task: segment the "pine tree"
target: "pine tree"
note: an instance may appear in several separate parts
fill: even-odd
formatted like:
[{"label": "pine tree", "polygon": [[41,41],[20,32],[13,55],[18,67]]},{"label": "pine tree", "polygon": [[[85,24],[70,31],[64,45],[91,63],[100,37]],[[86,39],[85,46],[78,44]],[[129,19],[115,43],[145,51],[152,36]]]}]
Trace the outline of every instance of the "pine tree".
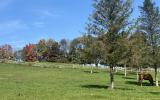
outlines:
[{"label": "pine tree", "polygon": [[118,62],[119,61],[119,57],[120,51],[119,53],[118,47],[117,40],[122,31],[125,30],[126,26],[130,23],[128,23],[128,19],[132,11],[131,7],[132,1],[130,0],[96,0],[93,5],[94,7],[94,11],[90,18],[90,21],[87,28],[89,34],[90,33],[95,35],[102,38],[100,39],[104,42],[106,51],[104,55],[105,55],[104,59],[106,62],[106,63],[110,65],[110,74],[111,88],[114,88],[114,68]]},{"label": "pine tree", "polygon": [[126,78],[127,72],[127,66],[130,65],[132,53],[131,55],[131,48],[132,50],[130,40],[129,34],[130,36],[129,32],[125,32],[123,33],[122,33],[120,37],[118,39],[119,50],[121,53],[120,59],[121,58],[118,63],[119,64],[124,66],[124,75]]},{"label": "pine tree", "polygon": [[158,65],[157,64],[157,57],[156,57],[158,54],[157,49],[159,49],[159,46],[158,41],[159,43],[160,29],[159,24],[160,18],[160,14],[159,7],[156,7],[154,2],[151,1],[153,0],[146,0],[143,2],[143,6],[141,7],[140,8],[141,12],[140,21],[140,25],[141,31],[145,33],[148,41],[149,46],[151,49],[151,56],[154,61],[154,62],[149,65],[152,66],[155,68],[155,72],[156,86],[158,86],[157,70]]}]

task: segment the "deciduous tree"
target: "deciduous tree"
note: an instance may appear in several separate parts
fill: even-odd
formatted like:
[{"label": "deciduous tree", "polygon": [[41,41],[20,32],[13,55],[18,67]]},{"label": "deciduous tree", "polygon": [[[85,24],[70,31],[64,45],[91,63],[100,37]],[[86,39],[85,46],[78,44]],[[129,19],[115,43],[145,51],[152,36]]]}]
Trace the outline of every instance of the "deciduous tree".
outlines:
[{"label": "deciduous tree", "polygon": [[37,56],[36,45],[32,44],[27,44],[29,45],[26,45],[23,49],[24,60],[28,62],[33,62],[37,60]]}]

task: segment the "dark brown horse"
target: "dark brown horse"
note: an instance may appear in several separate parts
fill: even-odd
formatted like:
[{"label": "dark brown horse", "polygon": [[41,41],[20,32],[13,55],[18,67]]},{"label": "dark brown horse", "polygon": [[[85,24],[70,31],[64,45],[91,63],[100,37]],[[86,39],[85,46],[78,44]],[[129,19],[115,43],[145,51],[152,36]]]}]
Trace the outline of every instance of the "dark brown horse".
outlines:
[{"label": "dark brown horse", "polygon": [[151,74],[141,73],[139,73],[139,81],[141,84],[142,85],[143,80],[149,80],[150,83],[153,87],[154,83],[153,78]]}]

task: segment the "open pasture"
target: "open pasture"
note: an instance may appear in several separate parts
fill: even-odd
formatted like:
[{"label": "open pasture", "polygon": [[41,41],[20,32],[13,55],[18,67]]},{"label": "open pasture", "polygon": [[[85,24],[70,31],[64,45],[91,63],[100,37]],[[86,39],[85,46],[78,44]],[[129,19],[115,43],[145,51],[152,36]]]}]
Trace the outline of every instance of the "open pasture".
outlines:
[{"label": "open pasture", "polygon": [[[94,69],[94,73],[92,74],[89,73],[90,69],[88,68],[82,68],[64,67],[69,65],[65,64],[59,64],[60,68],[58,67],[51,67],[53,68],[43,67],[43,68],[35,66],[33,67],[28,65],[8,64],[0,63],[0,100],[159,100],[160,98],[160,87],[150,86],[146,86],[140,87],[137,83],[136,78],[136,74],[132,73],[128,74],[126,78],[124,78],[124,76],[122,72],[120,72],[116,73],[115,78],[115,89],[113,90],[109,89],[108,86],[110,81],[109,78],[109,74],[106,70]],[[144,85],[148,85],[149,81],[145,81]],[[76,67],[77,65],[73,66]]]}]

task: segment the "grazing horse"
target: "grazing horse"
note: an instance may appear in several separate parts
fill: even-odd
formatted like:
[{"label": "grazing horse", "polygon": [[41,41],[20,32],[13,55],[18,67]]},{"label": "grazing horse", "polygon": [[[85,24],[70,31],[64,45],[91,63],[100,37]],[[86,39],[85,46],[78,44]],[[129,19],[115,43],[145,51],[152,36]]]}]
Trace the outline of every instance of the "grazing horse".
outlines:
[{"label": "grazing horse", "polygon": [[149,80],[150,84],[153,86],[154,85],[153,78],[151,74],[140,73],[138,74],[139,76],[139,81],[141,84],[142,85],[143,80]]}]

